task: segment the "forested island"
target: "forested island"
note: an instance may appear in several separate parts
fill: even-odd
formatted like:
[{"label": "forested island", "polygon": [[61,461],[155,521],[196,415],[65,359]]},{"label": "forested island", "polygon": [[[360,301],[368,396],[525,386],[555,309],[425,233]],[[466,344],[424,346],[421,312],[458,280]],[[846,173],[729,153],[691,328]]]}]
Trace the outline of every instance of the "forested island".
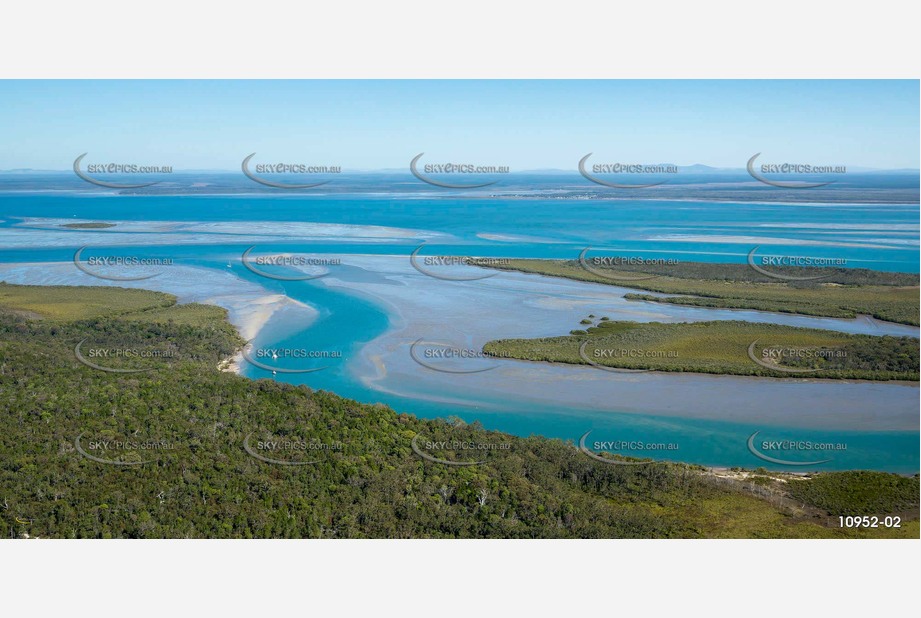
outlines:
[{"label": "forested island", "polygon": [[685,323],[673,323],[616,321],[588,316],[567,335],[545,338],[495,340],[485,344],[484,353],[500,358],[592,365],[612,369],[707,373],[784,378],[808,378],[919,381],[919,349],[917,340],[909,337],[854,335],[825,330],[727,320]]},{"label": "forested island", "polygon": [[570,260],[514,259],[488,264],[491,268],[565,278],[653,292],[658,295],[626,293],[625,298],[633,300],[717,308],[754,310],[838,318],[853,318],[862,315],[900,324],[919,325],[919,276],[915,274],[887,272],[853,268],[780,265],[760,268],[765,274],[747,264],[692,262],[660,263],[652,261],[637,263],[621,256],[600,257],[598,263],[591,257]]}]

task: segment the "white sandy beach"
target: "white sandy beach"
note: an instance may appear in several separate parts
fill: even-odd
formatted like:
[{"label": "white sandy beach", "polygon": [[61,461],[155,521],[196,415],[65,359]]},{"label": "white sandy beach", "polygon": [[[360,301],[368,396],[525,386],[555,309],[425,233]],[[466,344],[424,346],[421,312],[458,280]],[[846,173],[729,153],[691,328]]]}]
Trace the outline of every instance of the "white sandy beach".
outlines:
[{"label": "white sandy beach", "polygon": [[[256,284],[242,279],[229,272],[206,268],[179,266],[171,266],[168,273],[155,277],[138,281],[116,282],[94,277],[78,270],[72,262],[41,262],[43,263],[0,264],[0,280],[12,284],[35,285],[72,285],[117,287],[154,290],[175,295],[180,303],[203,303],[217,305],[227,310],[229,319],[245,340],[252,340],[277,312],[283,309],[296,311],[305,325],[313,321],[318,313],[316,309],[282,294],[272,293]],[[239,357],[226,368],[239,372]],[[135,272],[123,272],[122,275],[135,275]],[[118,274],[117,270],[111,269],[108,274]]]}]

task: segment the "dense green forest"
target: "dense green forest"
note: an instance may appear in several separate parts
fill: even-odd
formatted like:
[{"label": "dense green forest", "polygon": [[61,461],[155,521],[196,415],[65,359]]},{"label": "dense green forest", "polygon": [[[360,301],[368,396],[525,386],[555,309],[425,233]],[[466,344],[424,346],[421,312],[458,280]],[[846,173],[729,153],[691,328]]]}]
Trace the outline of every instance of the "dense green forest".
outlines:
[{"label": "dense green forest", "polygon": [[[570,443],[538,437],[521,438],[454,421],[422,420],[381,405],[361,404],[330,393],[268,380],[254,381],[217,369],[243,343],[221,309],[203,305],[179,305],[167,294],[115,288],[0,286],[0,523],[7,538],[410,538],[908,537],[918,538],[918,479],[877,473],[860,484],[859,504],[848,504],[854,477],[833,472],[803,478],[764,472],[721,474],[696,466],[668,463],[628,466],[610,465],[583,455]],[[880,516],[898,512],[905,518],[900,529],[839,529],[837,516],[867,506]],[[457,443],[497,448],[468,451],[443,446]],[[84,358],[109,370],[96,369],[76,357],[78,344]],[[93,354],[101,350],[129,352],[114,356]],[[786,487],[796,483],[795,497]]]}]

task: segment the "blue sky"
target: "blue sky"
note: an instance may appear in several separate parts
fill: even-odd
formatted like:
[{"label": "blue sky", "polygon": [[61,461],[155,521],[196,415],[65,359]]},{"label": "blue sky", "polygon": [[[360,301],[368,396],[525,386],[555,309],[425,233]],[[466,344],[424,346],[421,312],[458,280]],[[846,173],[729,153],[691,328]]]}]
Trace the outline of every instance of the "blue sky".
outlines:
[{"label": "blue sky", "polygon": [[424,151],[428,161],[507,165],[514,169],[574,169],[580,156],[594,151],[593,162],[704,164],[720,167],[743,167],[749,156],[761,151],[763,161],[896,168],[919,168],[919,81],[891,81],[668,81],[129,81],[0,81],[0,168],[69,169],[77,155],[89,151],[87,161],[171,165],[176,169],[238,169],[243,157],[257,151],[259,160],[335,165],[348,169],[406,168],[411,157]]}]

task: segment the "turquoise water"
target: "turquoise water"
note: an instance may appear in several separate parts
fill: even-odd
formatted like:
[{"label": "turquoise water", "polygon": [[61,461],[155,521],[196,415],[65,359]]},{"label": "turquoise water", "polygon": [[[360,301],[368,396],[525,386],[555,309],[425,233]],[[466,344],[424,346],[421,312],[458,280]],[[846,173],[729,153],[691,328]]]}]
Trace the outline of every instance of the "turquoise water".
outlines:
[{"label": "turquoise water", "polygon": [[[603,202],[539,200],[378,199],[363,197],[144,197],[0,194],[0,232],[16,223],[15,217],[44,217],[104,220],[210,221],[303,221],[386,226],[449,234],[430,250],[499,257],[573,258],[586,246],[615,248],[625,255],[742,263],[752,245],[721,242],[729,237],[783,238],[788,242],[769,245],[770,253],[845,258],[848,266],[907,272],[918,272],[918,206],[806,206],[687,202]],[[847,450],[831,453],[769,453],[774,456],[799,461],[834,458],[814,469],[868,468],[910,473],[919,471],[918,431],[867,432],[810,430],[662,416],[570,407],[566,409],[508,398],[487,399],[480,393],[466,393],[468,404],[438,403],[425,398],[390,394],[367,387],[351,369],[363,345],[387,331],[391,319],[385,309],[362,297],[312,282],[280,282],[253,275],[235,261],[230,265],[235,275],[318,308],[321,314],[309,325],[279,315],[257,336],[257,346],[338,350],[343,358],[300,362],[298,367],[328,365],[327,370],[307,374],[278,374],[275,379],[304,384],[364,402],[388,404],[397,410],[427,417],[455,416],[517,435],[541,435],[573,440],[592,429],[591,439],[676,443],[679,449],[666,453],[628,453],[712,465],[798,469],[771,464],[750,454],[745,441],[754,431],[761,431],[758,441],[788,439],[847,444]],[[178,244],[172,237],[157,237],[157,245],[133,245],[131,255],[171,256],[180,264],[227,270],[228,256],[237,256],[249,243],[243,237],[237,245],[223,236],[218,244]],[[409,254],[420,242],[409,239],[395,243],[282,242],[260,245],[260,250],[324,253]],[[0,263],[71,260],[76,245],[44,246],[0,249]],[[244,363],[243,374],[253,378],[272,377],[270,373]],[[803,247],[799,242],[829,242],[829,246]],[[137,233],[138,243],[151,242],[150,236]],[[456,392],[429,395],[465,396],[460,386]],[[100,245],[105,243],[105,233],[97,233]]]},{"label": "turquoise water", "polygon": [[[627,201],[527,199],[441,199],[338,196],[325,197],[209,196],[125,196],[0,194],[0,230],[15,223],[14,217],[51,217],[87,219],[193,221],[298,221],[385,226],[450,233],[452,252],[503,257],[574,258],[587,245],[620,249],[620,254],[720,262],[742,262],[753,244],[726,244],[704,238],[716,236],[739,236],[782,237],[792,242],[771,244],[770,253],[847,259],[847,266],[889,271],[918,272],[918,205],[798,205],[677,201]],[[392,246],[342,245],[331,243],[311,243],[312,251],[393,252]],[[482,235],[513,237],[509,242],[488,241]],[[841,246],[799,246],[805,242],[835,243]],[[407,242],[403,248],[414,247],[419,243]],[[662,240],[679,234],[681,240]]]},{"label": "turquoise water", "polygon": [[[593,430],[588,445],[596,441],[636,441],[677,444],[678,450],[665,453],[620,452],[621,454],[721,466],[758,467],[793,470],[798,467],[776,465],[755,457],[748,451],[747,438],[759,430],[758,440],[806,440],[818,443],[846,444],[848,450],[823,454],[803,452],[765,453],[792,461],[814,461],[831,457],[832,461],[805,469],[875,469],[910,473],[918,470],[918,432],[866,432],[809,430],[709,420],[642,415],[572,407],[565,409],[503,399],[485,400],[478,398],[467,405],[457,405],[392,395],[365,387],[348,372],[348,362],[357,352],[360,342],[369,341],[387,329],[387,314],[373,304],[352,295],[329,290],[312,283],[285,283],[288,296],[323,308],[321,316],[306,329],[298,330],[296,324],[285,325],[256,339],[256,346],[268,348],[342,349],[342,334],[347,332],[350,345],[341,361],[320,360],[300,361],[293,365],[302,368],[325,366],[330,368],[315,373],[278,375],[277,379],[329,391],[367,403],[383,403],[397,410],[431,418],[456,416],[468,422],[479,421],[486,427],[522,436],[539,435],[577,441],[587,430]],[[270,373],[244,362],[242,374],[255,379],[272,377]],[[460,385],[456,394],[463,395]]]}]

